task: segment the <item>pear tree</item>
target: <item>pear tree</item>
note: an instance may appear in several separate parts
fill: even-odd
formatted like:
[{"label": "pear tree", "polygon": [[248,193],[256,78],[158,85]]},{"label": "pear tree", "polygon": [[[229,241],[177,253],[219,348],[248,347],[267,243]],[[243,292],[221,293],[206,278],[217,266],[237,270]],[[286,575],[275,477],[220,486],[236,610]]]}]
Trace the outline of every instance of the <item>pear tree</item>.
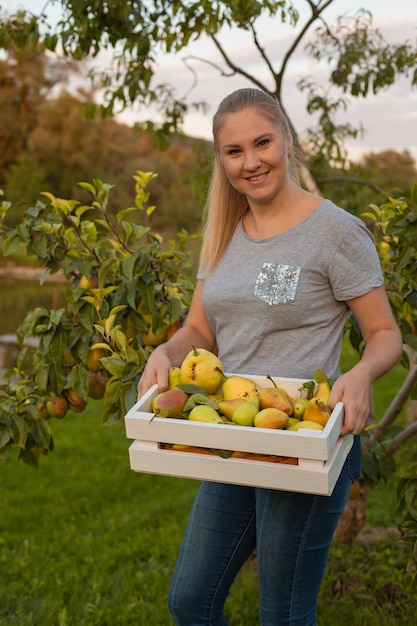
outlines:
[{"label": "pear tree", "polygon": [[[48,192],[42,193],[42,199],[28,208],[21,222],[15,227],[7,226],[7,216],[12,207],[4,198],[0,205],[0,235],[3,241],[3,254],[8,257],[19,247],[43,269],[41,285],[48,273],[62,273],[66,280],[66,305],[56,311],[37,307],[28,313],[16,333],[21,348],[17,364],[4,375],[4,384],[0,388],[0,460],[10,460],[13,448],[17,448],[19,459],[37,466],[41,455],[54,449],[50,417],[63,418],[68,410],[83,411],[89,398],[103,398],[103,423],[110,424],[120,421],[137,399],[137,383],[150,351],[180,327],[194,289],[191,256],[186,246],[191,238],[185,231],[166,238],[152,231],[147,222],[155,207],[147,206],[148,194],[146,187],[156,174],[139,171],[134,175],[136,192],[134,205],[121,210],[114,216],[109,210],[112,186],[99,180],[79,184],[90,194],[91,202],[84,205],[77,201],[58,198]],[[38,347],[24,347],[27,336],[38,340]]]}]

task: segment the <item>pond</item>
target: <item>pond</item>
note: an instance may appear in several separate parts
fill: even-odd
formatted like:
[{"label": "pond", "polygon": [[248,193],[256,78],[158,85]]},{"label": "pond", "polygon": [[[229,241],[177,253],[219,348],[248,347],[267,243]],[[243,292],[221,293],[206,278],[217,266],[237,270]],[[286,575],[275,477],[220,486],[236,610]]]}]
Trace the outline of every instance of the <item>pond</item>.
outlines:
[{"label": "pond", "polygon": [[48,309],[56,309],[65,305],[65,284],[61,283],[47,282],[40,286],[39,280],[9,280],[2,278],[0,281],[0,335],[8,333],[15,333],[20,324],[22,323],[27,313],[37,307],[44,307]]}]

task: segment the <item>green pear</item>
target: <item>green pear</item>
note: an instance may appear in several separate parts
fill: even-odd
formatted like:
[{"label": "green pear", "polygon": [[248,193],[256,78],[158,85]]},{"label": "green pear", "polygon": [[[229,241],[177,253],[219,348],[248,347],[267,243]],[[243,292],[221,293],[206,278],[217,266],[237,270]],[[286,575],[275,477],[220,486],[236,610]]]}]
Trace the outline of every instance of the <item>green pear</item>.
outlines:
[{"label": "green pear", "polygon": [[293,400],[293,407],[292,416],[298,419],[299,420],[303,419],[303,416],[305,411],[308,406],[309,402],[307,398],[301,397]]},{"label": "green pear", "polygon": [[214,394],[220,387],[224,378],[223,366],[219,358],[211,352],[202,348],[196,349],[194,346],[183,361],[180,368],[181,376],[181,384],[192,384],[200,387],[205,390],[207,394]]},{"label": "green pear", "polygon": [[247,400],[243,401],[234,411],[232,415],[232,421],[237,424],[243,426],[253,426],[255,417],[259,410],[259,396],[253,396]]},{"label": "green pear", "polygon": [[291,427],[296,426],[300,423],[300,419],[293,417],[289,417],[286,429],[288,430],[292,430],[293,428]]},{"label": "green pear", "polygon": [[188,416],[188,420],[193,421],[197,421],[215,423],[223,423],[222,419],[215,409],[207,405],[202,404],[194,407],[190,412]]}]

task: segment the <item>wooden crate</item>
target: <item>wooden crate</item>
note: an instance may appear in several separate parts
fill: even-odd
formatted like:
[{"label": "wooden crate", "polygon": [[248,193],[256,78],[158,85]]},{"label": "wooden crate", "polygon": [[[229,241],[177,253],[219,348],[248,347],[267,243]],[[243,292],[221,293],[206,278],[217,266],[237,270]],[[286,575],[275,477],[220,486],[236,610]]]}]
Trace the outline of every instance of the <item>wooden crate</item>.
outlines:
[{"label": "wooden crate", "polygon": [[[344,412],[342,402],[336,405],[323,431],[304,429],[296,432],[290,431],[198,422],[179,419],[153,417],[151,401],[159,392],[156,384],[132,407],[125,417],[126,437],[135,440],[129,449],[130,465],[133,471],[196,479],[325,495],[331,494],[353,441],[353,435],[340,436]],[[217,455],[209,455],[196,452],[182,452],[164,448],[164,444],[175,444],[295,458],[298,464],[275,463],[236,457],[223,458]],[[297,397],[303,380],[286,378],[275,378],[275,383],[287,390],[290,395]],[[265,377],[246,375],[263,387],[272,386],[272,382]]]}]

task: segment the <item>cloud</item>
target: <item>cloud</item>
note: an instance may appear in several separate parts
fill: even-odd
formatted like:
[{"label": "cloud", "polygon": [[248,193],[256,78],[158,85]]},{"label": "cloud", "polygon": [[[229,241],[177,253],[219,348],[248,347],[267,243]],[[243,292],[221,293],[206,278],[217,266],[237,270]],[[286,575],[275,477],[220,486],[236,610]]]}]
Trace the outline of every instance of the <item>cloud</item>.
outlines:
[{"label": "cloud", "polygon": [[[417,142],[410,144],[411,128],[415,127],[417,104],[417,92],[411,88],[411,77],[400,79],[390,88],[375,95],[370,94],[364,99],[347,96],[348,106],[346,113],[339,114],[338,119],[356,126],[362,125],[366,131],[364,137],[349,145],[352,155],[374,150],[394,149],[399,150],[408,149],[417,160]],[[198,82],[190,95],[193,100],[205,100],[210,107],[206,114],[191,111],[186,117],[185,132],[192,136],[211,138],[211,118],[221,99],[233,90],[251,84],[247,79],[238,75],[224,77],[210,65],[194,59],[190,61],[198,76]],[[296,85],[302,77],[310,76],[320,85],[327,86],[329,67],[326,63],[319,64],[305,53],[304,45],[299,48],[287,66],[283,89],[283,104],[300,134],[308,127],[315,124],[315,120],[306,112],[306,94],[300,93]],[[225,67],[220,55],[213,44],[207,38],[199,40],[179,55],[161,59],[156,75],[159,80],[173,82],[179,96],[187,92],[193,83],[193,76],[181,60],[188,54],[197,57],[204,57],[212,63],[218,63]],[[374,15],[373,25],[380,28],[388,42],[398,42],[415,39],[416,30],[405,7],[413,7],[414,0],[397,0],[396,6],[384,11],[379,1],[370,0],[367,4]],[[235,30],[222,34],[221,39],[234,62],[272,89],[273,83],[269,71],[251,42],[250,36]],[[259,28],[260,40],[273,64],[275,70],[279,70],[283,55],[293,39],[294,30],[280,27],[278,34],[271,23],[266,30]],[[353,0],[349,9],[353,12],[363,4]],[[344,95],[334,89],[334,96]],[[334,11],[340,13],[340,7],[335,6]],[[404,5],[405,10],[400,10],[400,5]]]}]

